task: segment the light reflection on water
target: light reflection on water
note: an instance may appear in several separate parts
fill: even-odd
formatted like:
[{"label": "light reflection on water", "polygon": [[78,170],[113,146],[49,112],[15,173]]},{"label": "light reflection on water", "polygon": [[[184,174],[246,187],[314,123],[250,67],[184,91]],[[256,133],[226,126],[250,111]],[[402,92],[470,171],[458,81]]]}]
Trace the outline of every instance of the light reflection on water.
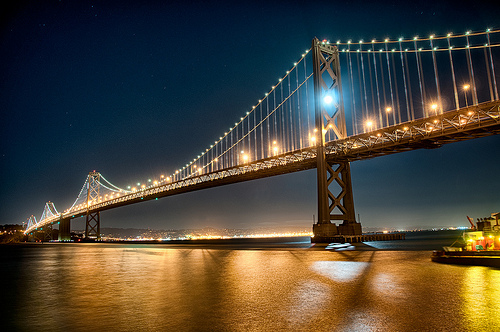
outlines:
[{"label": "light reflection on water", "polygon": [[317,261],[312,264],[311,269],[317,273],[321,275],[325,276],[335,281],[344,282],[349,281],[353,281],[362,274],[364,270],[368,267],[369,263],[363,262],[339,261]]},{"label": "light reflection on water", "polygon": [[302,250],[239,250],[190,247],[173,248],[162,245],[53,244],[44,245],[0,247],[1,280],[3,287],[1,311],[8,330],[141,331],[252,331],[289,330],[306,331],[470,331],[493,330],[500,325],[500,288],[500,271],[492,268],[456,266],[431,263],[429,251],[343,251],[339,252]]}]

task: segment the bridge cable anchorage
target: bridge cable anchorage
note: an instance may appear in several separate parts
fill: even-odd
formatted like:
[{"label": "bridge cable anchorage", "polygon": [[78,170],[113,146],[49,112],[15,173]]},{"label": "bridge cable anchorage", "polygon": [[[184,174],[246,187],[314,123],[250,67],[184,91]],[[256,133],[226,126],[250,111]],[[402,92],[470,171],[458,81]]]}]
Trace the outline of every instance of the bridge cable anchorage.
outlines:
[{"label": "bridge cable anchorage", "polygon": [[[209,145],[183,166],[173,170],[168,175],[127,190],[116,186],[100,175],[88,176],[73,204],[61,214],[50,208],[41,220],[28,220],[27,231],[60,220],[67,220],[85,215],[95,228],[98,223],[98,211],[143,200],[201,188],[318,167],[317,158],[322,158],[318,146],[323,146],[325,157],[324,172],[328,185],[348,181],[338,174],[348,173],[342,163],[402,151],[401,145],[408,150],[419,147],[434,148],[446,143],[498,133],[498,74],[495,64],[500,54],[500,30],[487,30],[483,32],[468,32],[461,34],[434,35],[427,38],[374,39],[369,42],[360,41],[358,45],[338,41],[334,47],[327,39],[312,45],[261,98]],[[327,208],[344,211],[338,204],[346,194],[341,191],[328,196]],[[340,76],[347,77],[342,87]],[[96,237],[99,230],[90,227]],[[314,111],[315,121],[310,120]]]}]

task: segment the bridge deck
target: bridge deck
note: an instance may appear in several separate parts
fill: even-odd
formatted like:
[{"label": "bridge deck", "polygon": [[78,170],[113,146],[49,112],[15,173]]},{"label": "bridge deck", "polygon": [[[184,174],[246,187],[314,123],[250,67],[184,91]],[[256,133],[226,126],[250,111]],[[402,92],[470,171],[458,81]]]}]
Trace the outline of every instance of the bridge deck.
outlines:
[{"label": "bridge deck", "polygon": [[[384,128],[334,141],[327,142],[325,146],[327,160],[331,163],[366,159],[423,148],[437,148],[444,144],[498,134],[500,133],[500,101],[498,100],[451,111],[445,113]],[[132,193],[91,205],[88,211],[95,212],[192,191],[273,176],[311,169],[316,167],[316,147],[310,147],[269,158],[251,162],[237,166],[183,179],[179,181],[150,186]],[[77,218],[86,214],[88,209],[84,208],[78,210],[66,212],[44,220],[35,226],[42,227],[46,225],[56,223],[61,220]],[[30,233],[37,228],[33,226],[25,231]]]}]

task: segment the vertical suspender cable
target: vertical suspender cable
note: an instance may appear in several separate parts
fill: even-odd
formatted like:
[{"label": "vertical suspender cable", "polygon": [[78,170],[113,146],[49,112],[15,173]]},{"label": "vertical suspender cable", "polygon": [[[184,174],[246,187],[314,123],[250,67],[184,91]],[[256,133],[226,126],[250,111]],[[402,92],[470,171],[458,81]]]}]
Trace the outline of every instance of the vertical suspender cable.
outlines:
[{"label": "vertical suspender cable", "polygon": [[280,97],[281,97],[280,101],[280,105],[281,115],[280,114],[281,120],[281,129],[280,127],[281,135],[281,139],[283,148],[282,150],[283,152],[287,151],[288,148],[286,139],[286,135],[285,130],[286,132],[285,122],[286,114],[285,116],[286,109],[285,105],[283,102],[284,98],[283,91],[283,85],[281,81],[280,84]]},{"label": "vertical suspender cable", "polygon": [[[309,106],[308,87],[307,70],[307,66],[306,64],[307,62],[304,58],[303,64],[304,62],[304,79],[306,83],[305,82],[306,107],[305,109],[307,117],[307,128],[306,130],[309,135],[311,129],[310,122],[310,113]],[[311,145],[310,144],[310,142],[308,139],[308,143],[307,146]]]},{"label": "vertical suspender cable", "polygon": [[233,131],[235,130],[231,130],[231,141],[229,149],[231,153],[231,161],[229,166],[231,167],[234,166],[234,152],[233,143],[234,145],[233,140]]},{"label": "vertical suspender cable", "polygon": [[422,83],[423,79],[423,73],[421,69],[420,58],[419,50],[417,47],[417,42],[415,38],[414,40],[414,44],[416,61],[418,74],[420,91],[421,97],[422,113],[423,117],[427,117],[427,110],[426,110],[424,101],[425,99],[425,91]]},{"label": "vertical suspender cable", "polygon": [[438,70],[435,55],[435,49],[433,43],[433,37],[431,37],[430,40],[431,51],[433,63],[435,78],[436,89],[438,101],[438,111],[441,115],[443,112],[443,106],[441,100],[441,93],[440,89],[439,82]]},{"label": "vertical suspender cable", "polygon": [[408,85],[408,93],[410,110],[411,116],[411,120],[415,120],[415,114],[414,109],[412,92],[411,83],[411,78],[408,65],[407,49],[405,49],[404,58],[405,63],[405,67],[408,79],[407,81]]},{"label": "vertical suspender cable", "polygon": [[[253,121],[253,126],[252,126],[254,133],[254,160],[259,160],[258,151],[257,145],[258,147],[257,140],[257,131],[258,129],[256,119],[256,109],[253,109],[253,116],[254,114]],[[259,106],[261,109],[261,102],[259,102]]]},{"label": "vertical suspender cable", "polygon": [[[276,112],[276,89],[273,89],[273,98],[274,102],[273,107],[274,127],[273,136],[274,136],[273,140],[277,140],[278,139],[277,132],[278,134],[277,125],[277,116],[278,112]],[[271,145],[270,146],[271,148]]]},{"label": "vertical suspender cable", "polygon": [[[250,117],[251,116],[247,115],[247,133],[248,137],[247,142],[248,140],[248,161],[252,160],[254,158],[251,158],[251,149],[252,151],[251,144],[251,139],[250,122]],[[252,114],[253,112],[255,117],[255,107],[252,111]],[[255,143],[254,146],[256,145]],[[254,156],[255,158],[255,155]]]},{"label": "vertical suspender cable", "polygon": [[493,92],[492,83],[490,75],[490,68],[489,68],[487,52],[486,48],[483,48],[484,53],[486,70],[487,70],[488,82],[490,93],[490,100],[493,101],[494,99]]},{"label": "vertical suspender cable", "polygon": [[361,66],[363,85],[363,92],[364,96],[365,112],[367,116],[368,114],[368,106],[366,90],[365,73],[364,69],[364,65],[362,49],[362,45],[360,43],[360,50],[359,48],[361,60]]},{"label": "vertical suspender cable", "polygon": [[364,102],[363,95],[363,88],[362,84],[363,84],[361,76],[360,56],[359,48],[356,53],[357,69],[358,74],[359,90],[360,99],[362,115],[363,119],[367,120],[367,115],[365,112]]},{"label": "vertical suspender cable", "polygon": [[405,64],[403,55],[402,44],[401,39],[399,39],[399,49],[401,64],[402,73],[403,79],[403,83],[405,94],[405,100],[407,117],[407,121],[413,120],[412,119],[410,115],[409,103],[408,94],[407,81],[405,68]]},{"label": "vertical suspender cable", "polygon": [[[261,150],[259,156],[260,158],[258,159],[262,159],[264,158],[263,151],[263,146],[264,142],[263,137],[263,129],[264,125],[262,122],[259,126],[260,132]],[[259,106],[260,110],[260,120],[261,122],[263,118],[262,107],[262,101]],[[256,152],[257,150],[257,140],[256,142]],[[257,156],[257,151],[256,153],[256,158]],[[267,96],[266,99],[267,101]]]},{"label": "vertical suspender cable", "polygon": [[[289,98],[289,111],[290,131],[290,142],[291,144],[290,148],[291,150],[295,150],[294,138],[293,131],[293,125],[292,106],[292,98]],[[288,97],[290,97],[291,93],[291,85],[290,78],[291,74],[292,73],[288,74]]]},{"label": "vertical suspender cable", "polygon": [[392,66],[394,82],[395,100],[396,100],[395,105],[397,109],[398,123],[401,123],[401,110],[399,100],[399,96],[397,78],[395,65],[394,52],[394,48],[391,53]]},{"label": "vertical suspender cable", "polygon": [[452,51],[452,47],[450,41],[450,34],[447,35],[448,50],[450,62],[452,77],[453,86],[454,90],[455,103],[456,109],[459,109],[460,108],[459,103],[458,93],[457,89],[456,80],[453,62]]},{"label": "vertical suspender cable", "polygon": [[466,39],[467,43],[466,48],[467,60],[469,72],[472,88],[472,92],[473,104],[476,105],[478,104],[476,86],[475,82],[474,73],[471,55],[469,40],[469,34],[467,31],[466,35]]},{"label": "vertical suspender cable", "polygon": [[296,79],[297,99],[297,105],[298,113],[297,111],[298,120],[299,132],[298,130],[299,138],[299,148],[302,149],[303,147],[303,136],[301,116],[300,99],[300,95],[298,78],[298,69],[297,67],[295,72],[296,74]]},{"label": "vertical suspender cable", "polygon": [[376,53],[375,50],[373,42],[372,44],[373,60],[373,64],[375,76],[376,89],[377,95],[377,101],[379,120],[379,128],[382,128],[383,126],[382,107],[381,108],[380,96],[379,83],[377,71]]},{"label": "vertical suspender cable", "polygon": [[496,101],[497,99],[498,101],[499,97],[496,80],[494,65],[491,50],[491,46],[489,32],[489,28],[487,31],[487,41],[491,68],[494,86],[495,98]]},{"label": "vertical suspender cable", "polygon": [[395,115],[395,109],[393,91],[392,77],[391,73],[389,57],[387,41],[386,40],[385,45],[386,61],[387,65],[388,75],[390,89],[391,99],[391,103],[393,120],[393,124],[395,124],[396,120]]},{"label": "vertical suspender cable", "polygon": [[226,135],[225,138],[225,148],[223,153],[224,157],[225,164],[225,168],[228,168],[229,166],[229,156],[228,145],[229,135]]},{"label": "vertical suspender cable", "polygon": [[[375,117],[376,117],[377,113],[378,113],[377,110],[375,102],[374,93],[373,82],[373,78],[371,66],[370,55],[371,51],[372,50],[368,49],[367,58],[368,68],[370,81],[371,101],[371,107]],[[380,128],[382,126],[376,126]]]},{"label": "vertical suspender cable", "polygon": [[[379,52],[379,57],[380,75],[380,79],[382,83],[382,92],[384,101],[384,105],[383,108],[385,109],[387,106],[387,102],[385,86],[385,81],[383,68],[382,53],[382,48]],[[386,119],[388,119],[387,114],[386,112]],[[385,124],[388,126],[389,124],[390,123]]]},{"label": "vertical suspender cable", "polygon": [[357,134],[358,132],[357,124],[356,107],[353,78],[352,69],[352,62],[350,54],[350,45],[348,45],[347,54],[348,59],[349,75],[348,75],[350,83],[351,93],[351,107],[353,116],[354,124],[354,134]]},{"label": "vertical suspender cable", "polygon": [[[267,120],[266,118],[267,126],[267,143],[268,147],[270,145],[271,138],[271,127],[270,125],[271,119],[269,115],[269,94],[266,100],[267,115],[266,113]],[[266,152],[264,156],[265,158],[269,156],[269,150],[268,148],[264,150],[264,147],[263,149],[263,153]]]}]

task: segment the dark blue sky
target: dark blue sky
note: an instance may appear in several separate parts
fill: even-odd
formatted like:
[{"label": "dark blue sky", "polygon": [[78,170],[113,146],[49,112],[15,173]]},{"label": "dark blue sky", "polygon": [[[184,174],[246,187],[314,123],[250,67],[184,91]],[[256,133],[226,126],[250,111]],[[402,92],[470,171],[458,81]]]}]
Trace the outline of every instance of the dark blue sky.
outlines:
[{"label": "dark blue sky", "polygon": [[[59,210],[70,207],[90,170],[98,170],[110,181],[121,187],[171,172],[194,157],[253,105],[291,66],[310,45],[312,38],[349,40],[436,34],[498,28],[499,6],[472,2],[458,6],[456,2],[413,1],[409,4],[398,1],[295,2],[291,1],[242,2],[235,5],[228,2],[94,1],[10,1],[2,6],[0,40],[1,110],[0,139],[0,223],[22,223],[32,214],[40,217],[45,201],[53,201]],[[465,215],[483,217],[500,210],[498,166],[500,162],[499,136],[457,143],[434,150],[421,150],[352,163],[352,173],[356,211],[365,227],[399,227],[416,226],[467,225]],[[285,225],[310,225],[316,210],[315,170],[165,198],[101,213],[102,227],[188,228],[209,226],[234,228]],[[84,220],[79,218],[72,228],[84,228]]]}]

